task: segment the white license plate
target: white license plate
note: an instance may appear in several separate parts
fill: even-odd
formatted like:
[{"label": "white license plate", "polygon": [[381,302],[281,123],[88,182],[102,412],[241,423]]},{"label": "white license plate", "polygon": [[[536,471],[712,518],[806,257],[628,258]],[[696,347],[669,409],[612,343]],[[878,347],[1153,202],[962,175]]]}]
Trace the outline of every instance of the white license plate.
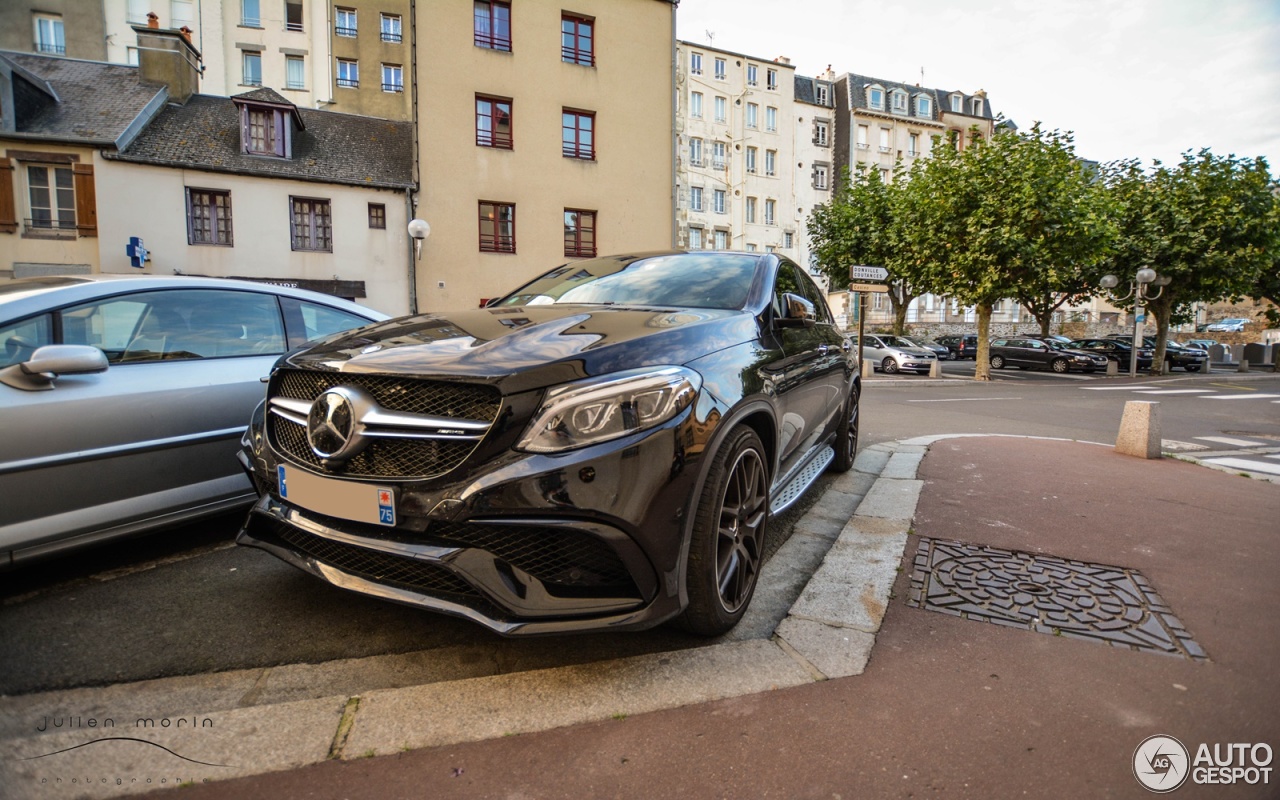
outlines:
[{"label": "white license plate", "polygon": [[392,488],[322,477],[282,464],[277,467],[277,488],[280,496],[291,504],[318,513],[358,522],[388,526],[396,525],[395,494]]}]

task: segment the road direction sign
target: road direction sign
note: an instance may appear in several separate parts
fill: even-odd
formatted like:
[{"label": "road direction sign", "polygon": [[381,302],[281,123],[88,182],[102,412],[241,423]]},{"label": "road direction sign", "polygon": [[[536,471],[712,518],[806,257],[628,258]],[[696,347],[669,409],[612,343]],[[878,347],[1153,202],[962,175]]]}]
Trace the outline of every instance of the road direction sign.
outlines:
[{"label": "road direction sign", "polygon": [[863,266],[859,266],[855,265],[850,267],[850,277],[852,280],[873,281],[881,281],[887,278],[887,269],[881,267]]},{"label": "road direction sign", "polygon": [[850,291],[859,292],[888,293],[888,286],[884,284],[856,283],[851,283],[849,289]]}]

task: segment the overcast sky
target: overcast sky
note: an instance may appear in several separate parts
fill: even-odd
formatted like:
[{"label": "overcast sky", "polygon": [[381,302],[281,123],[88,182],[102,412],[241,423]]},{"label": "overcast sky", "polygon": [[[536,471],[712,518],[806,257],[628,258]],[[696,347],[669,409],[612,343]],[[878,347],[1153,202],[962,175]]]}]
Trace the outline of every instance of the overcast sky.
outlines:
[{"label": "overcast sky", "polygon": [[1136,157],[1149,166],[1154,158],[1172,164],[1188,149],[1210,148],[1216,155],[1265,156],[1272,175],[1280,177],[1280,0],[888,0],[680,0],[677,17],[677,38],[765,59],[787,56],[800,75],[815,76],[830,65],[837,75],[850,72],[946,90],[987,90],[993,108],[1025,129],[1038,120],[1047,128],[1074,131],[1077,156],[1099,161]]}]

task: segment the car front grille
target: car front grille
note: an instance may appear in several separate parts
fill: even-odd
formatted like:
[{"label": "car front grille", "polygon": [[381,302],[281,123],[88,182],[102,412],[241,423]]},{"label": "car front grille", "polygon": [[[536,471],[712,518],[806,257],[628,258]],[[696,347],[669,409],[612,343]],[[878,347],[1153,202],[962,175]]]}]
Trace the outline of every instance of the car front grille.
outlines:
[{"label": "car front grille", "polygon": [[[326,390],[340,385],[358,388],[367,392],[387,411],[493,422],[501,406],[501,395],[492,387],[386,376],[286,370],[281,370],[273,380],[270,396],[312,401]],[[426,479],[440,476],[460,465],[478,444],[474,440],[439,440],[379,437],[344,465],[341,475],[352,478]],[[316,472],[327,472],[307,441],[305,427],[277,415],[268,415],[268,435],[275,449],[297,464]]]},{"label": "car front grille", "polygon": [[433,596],[440,596],[461,601],[465,598],[469,605],[484,597],[466,582],[445,568],[439,565],[328,539],[288,525],[277,525],[274,532],[286,544],[297,552],[339,570],[377,583],[397,586]]},{"label": "car front grille", "polygon": [[631,577],[614,550],[603,540],[584,532],[544,526],[517,526],[469,523],[433,523],[426,533],[432,539],[438,537],[442,544],[481,549],[546,583],[572,590],[585,589],[595,596],[602,593],[630,596],[637,591]]}]

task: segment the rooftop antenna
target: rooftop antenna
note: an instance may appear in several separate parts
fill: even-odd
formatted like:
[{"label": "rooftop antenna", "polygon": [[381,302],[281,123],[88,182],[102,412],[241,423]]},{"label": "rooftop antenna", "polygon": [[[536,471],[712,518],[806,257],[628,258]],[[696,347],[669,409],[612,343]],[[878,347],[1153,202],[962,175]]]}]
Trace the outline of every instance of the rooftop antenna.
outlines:
[{"label": "rooftop antenna", "polygon": [[921,79],[920,80],[920,86],[923,86],[924,82],[924,67],[922,66],[920,70]]},{"label": "rooftop antenna", "polygon": [[706,38],[707,36],[709,46],[714,46],[714,42],[715,32],[709,30],[705,30]]}]

